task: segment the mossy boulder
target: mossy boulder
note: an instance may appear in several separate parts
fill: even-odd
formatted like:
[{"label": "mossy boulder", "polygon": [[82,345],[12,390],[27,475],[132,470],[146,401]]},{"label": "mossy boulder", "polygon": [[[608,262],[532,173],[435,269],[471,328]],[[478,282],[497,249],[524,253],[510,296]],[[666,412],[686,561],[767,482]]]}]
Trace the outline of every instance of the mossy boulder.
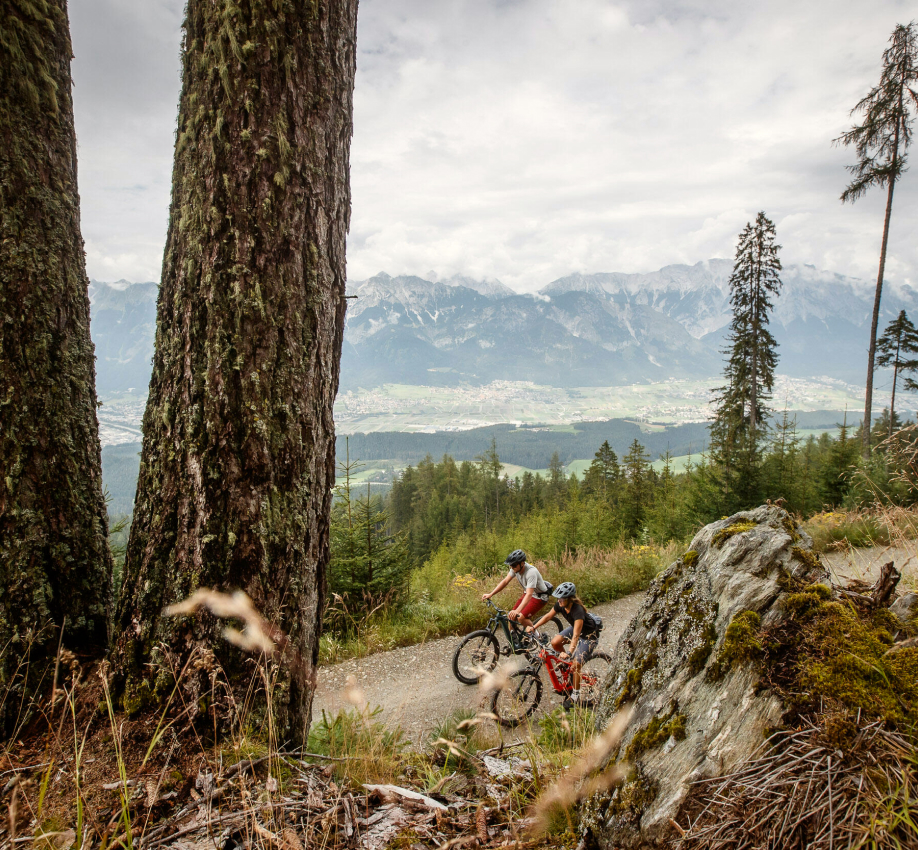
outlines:
[{"label": "mossy boulder", "polygon": [[[609,759],[623,762],[624,776],[641,778],[641,795],[630,794],[628,783],[585,804],[581,821],[601,848],[661,847],[674,839],[672,823],[696,780],[722,775],[745,760],[761,745],[766,731],[780,725],[788,707],[781,695],[762,685],[759,665],[764,652],[760,631],[791,615],[782,602],[792,588],[810,587],[828,579],[809,538],[785,511],[770,504],[708,525],[695,536],[687,552],[653,582],[642,607],[620,639],[597,714],[599,726],[604,727],[616,713],[631,704],[634,714],[617,750]],[[621,794],[629,794],[629,804],[623,810]]]}]

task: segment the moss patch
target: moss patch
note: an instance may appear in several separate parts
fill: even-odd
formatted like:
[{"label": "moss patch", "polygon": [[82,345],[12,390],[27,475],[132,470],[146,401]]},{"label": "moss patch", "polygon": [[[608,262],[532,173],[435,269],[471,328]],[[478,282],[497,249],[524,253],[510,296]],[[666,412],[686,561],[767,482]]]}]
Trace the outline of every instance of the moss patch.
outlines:
[{"label": "moss patch", "polygon": [[671,737],[678,741],[684,740],[686,736],[685,715],[677,712],[676,704],[671,704],[666,715],[653,717],[650,722],[637,732],[627,748],[624,755],[625,760],[631,762],[640,757],[644,753],[662,746]]},{"label": "moss patch", "polygon": [[635,666],[630,669],[626,675],[623,688],[616,700],[615,709],[619,710],[624,704],[634,701],[641,692],[643,676],[649,670],[654,668],[658,662],[658,643],[656,639],[650,642],[644,655],[637,659]]},{"label": "moss patch", "polygon": [[891,649],[892,638],[881,617],[868,622],[849,606],[833,601],[823,601],[813,610],[809,627],[802,630],[798,679],[802,691],[836,702],[850,711],[859,709],[868,717],[879,717],[896,726],[910,725],[918,721],[918,648]]},{"label": "moss patch", "polygon": [[717,662],[724,668],[730,668],[741,662],[752,662],[761,657],[763,648],[758,636],[759,629],[761,625],[761,617],[756,611],[746,610],[734,615],[726,630],[723,644]]},{"label": "moss patch", "polygon": [[802,548],[798,546],[793,546],[791,550],[792,556],[810,569],[816,569],[821,568],[821,563],[818,556],[810,550]]},{"label": "moss patch", "polygon": [[785,514],[781,521],[783,527],[786,532],[791,538],[792,542],[796,544],[801,539],[795,521],[787,514]]},{"label": "moss patch", "polygon": [[657,595],[665,595],[679,581],[683,574],[684,564],[684,560],[678,560],[671,567],[660,576]]},{"label": "moss patch", "polygon": [[656,797],[659,789],[638,767],[631,771],[626,779],[613,794],[605,813],[606,818],[615,819],[621,822],[636,824],[645,810],[649,807]]},{"label": "moss patch", "polygon": [[734,536],[748,532],[757,527],[757,523],[750,521],[739,521],[715,533],[712,539],[712,545],[716,547],[720,547],[729,539]]},{"label": "moss patch", "polygon": [[682,561],[685,566],[691,568],[697,563],[699,556],[696,550],[688,550],[682,557]]},{"label": "moss patch", "polygon": [[717,641],[717,632],[712,622],[709,622],[705,629],[702,643],[695,648],[689,655],[688,660],[688,666],[693,676],[698,674],[704,667]]},{"label": "moss patch", "polygon": [[790,706],[800,713],[822,711],[840,715],[847,713],[869,719],[882,719],[895,728],[906,728],[918,723],[918,648],[897,648],[893,646],[892,616],[887,609],[866,613],[848,603],[834,600],[830,587],[816,583],[785,596],[784,604],[791,616],[773,631],[758,636],[763,649],[763,669],[770,684],[782,691]]}]

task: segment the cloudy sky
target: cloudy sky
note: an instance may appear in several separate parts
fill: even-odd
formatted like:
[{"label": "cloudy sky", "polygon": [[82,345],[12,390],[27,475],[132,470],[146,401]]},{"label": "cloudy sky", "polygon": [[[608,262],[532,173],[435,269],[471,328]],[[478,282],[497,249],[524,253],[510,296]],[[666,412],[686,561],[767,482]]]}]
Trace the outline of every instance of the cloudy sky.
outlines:
[{"label": "cloudy sky", "polygon": [[[885,196],[876,189],[852,206],[838,202],[854,153],[831,144],[850,125],[849,110],[879,79],[880,58],[894,25],[918,16],[914,3],[880,0],[360,0],[352,162],[353,212],[348,248],[348,277],[358,281],[378,272],[495,277],[519,290],[534,290],[570,272],[649,271],[669,264],[732,256],[737,233],[761,208],[776,222],[784,263],[803,263],[868,279],[875,278]],[[180,27],[184,0],[70,0],[81,196],[89,275],[97,280],[158,280],[166,228],[179,78]],[[887,278],[918,284],[918,173],[907,173],[896,189]]]}]

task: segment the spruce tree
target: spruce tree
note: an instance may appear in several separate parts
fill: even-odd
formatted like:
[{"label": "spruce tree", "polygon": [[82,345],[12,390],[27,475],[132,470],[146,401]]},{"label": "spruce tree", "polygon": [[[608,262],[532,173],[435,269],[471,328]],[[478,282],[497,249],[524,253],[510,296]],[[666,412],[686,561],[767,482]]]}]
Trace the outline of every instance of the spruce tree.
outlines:
[{"label": "spruce tree", "polygon": [[583,487],[586,494],[598,496],[605,501],[611,501],[621,474],[617,456],[606,439],[596,452],[592,461],[584,476]]},{"label": "spruce tree", "polygon": [[842,202],[854,202],[874,186],[886,186],[887,196],[868,352],[864,421],[861,429],[863,455],[868,458],[870,451],[870,427],[873,399],[873,382],[878,326],[894,189],[896,183],[906,169],[907,151],[911,140],[914,112],[918,97],[913,87],[918,80],[918,42],[915,22],[897,25],[889,40],[890,46],[883,52],[881,80],[852,110],[851,115],[863,114],[863,120],[834,141],[854,148],[859,161],[848,168],[854,178],[841,195]]},{"label": "spruce tree", "polygon": [[639,537],[643,529],[647,514],[652,505],[653,491],[653,478],[649,455],[646,452],[645,447],[635,438],[622,460],[623,475],[625,480],[622,497],[622,520],[626,535],[635,538]]},{"label": "spruce tree", "polygon": [[[895,400],[898,376],[903,372],[914,372],[918,367],[918,358],[906,356],[918,354],[918,332],[908,318],[905,311],[901,310],[897,318],[888,325],[883,334],[877,341],[877,352],[876,365],[883,368],[893,367],[893,379],[891,399],[888,417],[888,436],[892,435],[896,419],[895,408]],[[905,377],[906,388],[913,391],[918,385],[912,378]]]},{"label": "spruce tree", "polygon": [[[0,705],[0,723],[19,712],[21,698],[38,685],[49,654],[53,654],[63,633],[63,645],[82,653],[102,652],[106,646],[112,563],[107,546],[107,516],[102,492],[100,447],[97,422],[93,343],[90,338],[88,286],[80,227],[70,66],[72,52],[65,0],[0,1],[0,336],[0,689],[6,694]],[[17,672],[31,675],[26,683]]]},{"label": "spruce tree", "polygon": [[772,307],[771,296],[779,293],[781,268],[774,224],[760,211],[754,224],[748,223],[739,237],[733,271],[730,278],[732,317],[724,374],[726,381],[716,398],[716,414],[711,428],[712,458],[722,470],[726,500],[730,507],[750,507],[758,498],[761,449],[767,426],[767,404],[772,392],[777,361],[777,344],[768,327]]},{"label": "spruce tree", "polygon": [[246,591],[264,617],[287,636],[273,699],[275,727],[282,740],[303,741],[309,725],[329,548],[329,517],[335,480],[333,404],[337,389],[345,309],[345,241],[350,209],[348,164],[352,122],[357,0],[330,0],[320,3],[215,2],[188,0],[184,25],[182,76],[170,217],[158,306],[156,343],[136,500],[118,619],[121,634],[115,659],[125,709],[133,710],[171,685],[160,651],[184,660],[195,648],[212,651],[233,686],[246,687],[252,670],[242,653],[222,641],[222,626],[209,615],[178,619],[162,617],[163,608],[202,587]]}]

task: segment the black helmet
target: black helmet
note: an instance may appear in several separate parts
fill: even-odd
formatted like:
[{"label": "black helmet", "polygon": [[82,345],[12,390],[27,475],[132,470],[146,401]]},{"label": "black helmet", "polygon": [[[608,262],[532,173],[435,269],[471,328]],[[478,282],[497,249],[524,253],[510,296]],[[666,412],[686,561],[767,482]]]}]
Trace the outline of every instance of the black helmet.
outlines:
[{"label": "black helmet", "polygon": [[574,597],[576,594],[576,588],[573,582],[563,582],[554,589],[552,596],[558,599],[564,599]]},{"label": "black helmet", "polygon": [[520,549],[516,549],[507,556],[505,563],[511,567],[526,562],[526,555],[524,551]]}]

